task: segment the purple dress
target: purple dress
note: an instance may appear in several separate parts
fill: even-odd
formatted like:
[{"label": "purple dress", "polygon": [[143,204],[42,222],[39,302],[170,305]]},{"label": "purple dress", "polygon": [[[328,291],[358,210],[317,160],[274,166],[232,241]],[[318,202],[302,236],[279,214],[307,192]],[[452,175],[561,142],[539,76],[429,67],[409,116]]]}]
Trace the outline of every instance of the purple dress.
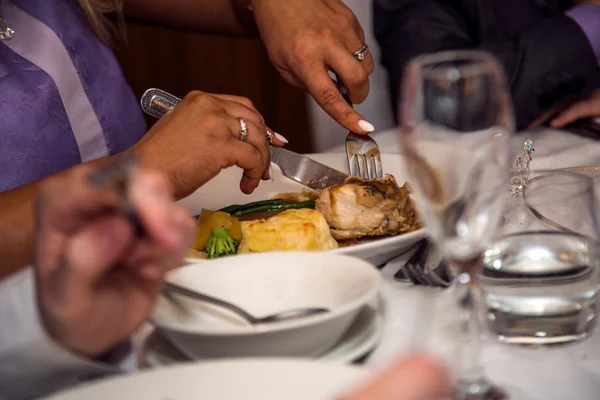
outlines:
[{"label": "purple dress", "polygon": [[0,40],[0,192],[23,185],[84,162],[120,152],[130,147],[144,135],[146,128],[139,104],[128,85],[112,52],[95,35],[87,23],[83,14],[70,0],[11,0],[0,5],[0,15],[4,24],[16,31],[10,40]]}]

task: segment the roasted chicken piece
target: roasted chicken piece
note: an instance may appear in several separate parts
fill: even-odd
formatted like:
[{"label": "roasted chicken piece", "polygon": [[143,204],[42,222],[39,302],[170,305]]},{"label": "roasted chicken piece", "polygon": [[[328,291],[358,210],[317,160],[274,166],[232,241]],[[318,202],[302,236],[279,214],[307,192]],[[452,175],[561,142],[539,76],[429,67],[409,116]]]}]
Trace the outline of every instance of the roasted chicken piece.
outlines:
[{"label": "roasted chicken piece", "polygon": [[420,227],[413,203],[409,196],[410,189],[407,183],[400,188],[393,176],[388,174],[384,177],[372,180],[364,180],[354,177],[348,178],[344,184],[333,186],[322,191],[316,203],[316,209],[324,215],[331,229],[332,236],[337,240],[353,239],[368,236],[392,235],[417,229]]}]

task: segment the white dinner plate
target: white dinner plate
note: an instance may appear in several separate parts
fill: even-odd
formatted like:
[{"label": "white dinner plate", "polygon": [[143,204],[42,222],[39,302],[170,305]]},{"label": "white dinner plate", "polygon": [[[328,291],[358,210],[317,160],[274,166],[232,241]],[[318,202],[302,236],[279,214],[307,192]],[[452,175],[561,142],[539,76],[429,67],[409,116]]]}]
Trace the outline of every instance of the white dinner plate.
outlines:
[{"label": "white dinner plate", "polygon": [[[246,195],[240,191],[239,186],[242,170],[237,167],[228,168],[188,197],[179,202],[193,215],[198,215],[203,208],[215,210],[234,204],[245,204],[251,202],[268,199],[280,193],[291,192],[301,192],[305,187],[283,176],[278,168],[274,165],[274,181],[262,181],[257,189],[250,195]],[[379,266],[403,253],[425,236],[425,229],[411,232],[367,241],[363,243],[329,251],[335,253],[348,255],[360,258]],[[404,167],[404,161],[402,155],[382,154],[382,162],[385,173],[393,174],[400,186],[409,179]],[[346,155],[337,153],[323,153],[321,154],[308,154],[311,158],[341,171],[348,172]]]},{"label": "white dinner plate", "polygon": [[227,360],[192,363],[127,375],[102,381],[47,398],[47,400],[100,400],[115,399],[138,400],[265,400],[329,400],[347,392],[370,376],[368,370],[355,367],[304,360],[284,359],[249,359],[245,360]]},{"label": "white dinner plate", "polygon": [[[316,360],[335,363],[351,363],[364,356],[376,347],[381,337],[383,326],[383,317],[373,306],[369,305],[363,309],[339,342],[331,349]],[[184,362],[192,361],[180,351],[157,329],[147,338],[142,351],[142,367],[157,368]]]}]

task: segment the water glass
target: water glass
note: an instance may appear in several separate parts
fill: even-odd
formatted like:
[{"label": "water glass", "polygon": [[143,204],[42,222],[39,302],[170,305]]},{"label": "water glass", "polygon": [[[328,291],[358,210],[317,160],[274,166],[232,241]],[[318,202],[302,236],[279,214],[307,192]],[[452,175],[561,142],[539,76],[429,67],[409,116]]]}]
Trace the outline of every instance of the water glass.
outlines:
[{"label": "water glass", "polygon": [[599,261],[597,210],[598,204],[595,197],[593,180],[588,176],[559,170],[549,171],[535,171],[522,196],[516,199],[510,208],[499,238],[488,248],[484,255],[480,283],[485,304],[487,325],[500,342],[522,345],[546,346],[577,342],[589,337],[596,324],[596,307],[600,276]]}]

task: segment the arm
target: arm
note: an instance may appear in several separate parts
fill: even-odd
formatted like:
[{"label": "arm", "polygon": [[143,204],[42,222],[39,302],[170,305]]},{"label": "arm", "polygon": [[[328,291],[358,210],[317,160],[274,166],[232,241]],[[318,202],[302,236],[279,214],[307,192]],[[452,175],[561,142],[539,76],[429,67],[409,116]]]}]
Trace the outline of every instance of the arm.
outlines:
[{"label": "arm", "polygon": [[102,376],[120,371],[114,364],[95,362],[78,357],[66,350],[47,335],[41,324],[36,299],[33,269],[28,268],[0,282],[0,351],[0,398],[21,399],[37,397],[62,388],[73,385],[90,376]]},{"label": "arm", "polygon": [[578,24],[566,15],[558,15],[541,19],[513,38],[484,37],[479,41],[470,34],[474,28],[465,15],[437,0],[378,0],[375,4],[375,23],[376,35],[382,49],[383,62],[390,72],[391,91],[396,103],[404,67],[410,59],[422,53],[458,49],[479,49],[489,51],[498,58],[506,71],[514,103],[518,127],[522,128],[549,109],[582,96],[600,86],[600,68],[592,48],[585,34]]},{"label": "arm", "polygon": [[258,32],[273,65],[287,82],[308,91],[322,108],[345,128],[357,133],[370,133],[376,128],[347,104],[328,74],[328,68],[336,71],[347,88],[350,99],[356,104],[363,103],[369,92],[369,75],[373,72],[374,64],[371,54],[367,54],[362,62],[353,57],[353,53],[362,48],[365,41],[364,32],[352,11],[340,0],[125,0],[125,11],[128,15],[171,26],[207,32],[240,34]]},{"label": "arm", "polygon": [[[0,280],[25,266],[33,263],[34,221],[35,198],[41,185],[51,179],[69,174],[72,168],[46,178],[0,194],[0,235],[0,254],[2,254],[2,262],[0,268]],[[90,162],[85,165],[99,166],[112,161],[112,156],[103,159]]]}]

